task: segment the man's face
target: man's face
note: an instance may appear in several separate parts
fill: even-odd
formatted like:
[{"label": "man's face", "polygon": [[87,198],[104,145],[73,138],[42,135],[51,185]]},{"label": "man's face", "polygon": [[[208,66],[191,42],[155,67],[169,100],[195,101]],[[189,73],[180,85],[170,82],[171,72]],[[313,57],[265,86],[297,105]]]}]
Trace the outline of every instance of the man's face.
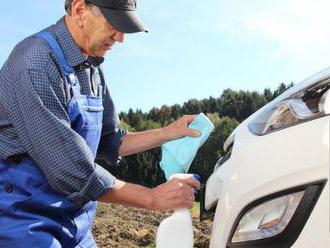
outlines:
[{"label": "man's face", "polygon": [[124,34],[120,32],[115,30],[107,21],[99,9],[95,6],[88,6],[87,9],[85,18],[83,32],[83,48],[85,53],[91,56],[100,57],[104,56],[107,51],[111,49],[115,42],[123,42],[124,38]]}]

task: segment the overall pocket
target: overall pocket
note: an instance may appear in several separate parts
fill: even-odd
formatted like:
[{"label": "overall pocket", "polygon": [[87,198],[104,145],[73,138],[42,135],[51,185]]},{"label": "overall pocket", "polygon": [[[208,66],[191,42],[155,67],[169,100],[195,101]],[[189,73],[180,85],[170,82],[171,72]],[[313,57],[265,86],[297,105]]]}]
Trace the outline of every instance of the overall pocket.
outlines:
[{"label": "overall pocket", "polygon": [[81,135],[80,136],[84,138],[95,158],[98,147],[101,135],[103,114],[103,107],[102,98],[93,96],[80,95],[78,96],[74,96],[69,103],[67,111],[70,118],[71,124],[71,128]]},{"label": "overall pocket", "polygon": [[38,167],[29,159],[25,159],[19,164],[11,164],[0,160],[0,199],[1,197],[0,206],[0,215],[7,211],[7,210],[20,203],[26,202],[45,184],[47,183],[44,177]]},{"label": "overall pocket", "polygon": [[82,127],[90,129],[100,128],[102,126],[103,112],[104,109],[102,103],[102,98],[93,96],[80,95],[78,96],[74,96],[69,103],[67,107],[67,112],[69,116],[71,124],[71,127],[79,133],[79,131]]},{"label": "overall pocket", "polygon": [[84,111],[82,113],[82,120],[83,118],[82,128],[86,128],[91,129],[99,128],[102,126],[103,110],[104,110],[103,106],[90,106],[84,105],[83,107]]}]

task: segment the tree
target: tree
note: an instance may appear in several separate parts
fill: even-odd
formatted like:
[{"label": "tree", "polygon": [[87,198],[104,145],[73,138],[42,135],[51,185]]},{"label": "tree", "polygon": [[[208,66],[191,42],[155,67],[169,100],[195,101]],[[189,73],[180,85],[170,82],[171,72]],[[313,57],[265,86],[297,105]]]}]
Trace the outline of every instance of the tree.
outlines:
[{"label": "tree", "polygon": [[268,88],[266,90],[265,88],[263,94],[265,98],[267,101],[268,102],[269,102],[273,99],[273,95],[272,91]]},{"label": "tree", "polygon": [[141,120],[138,124],[136,128],[137,131],[143,131],[148,130],[161,128],[161,124],[159,122],[155,122],[155,121],[148,119],[150,120]]},{"label": "tree", "polygon": [[273,99],[275,98],[284,92],[288,89],[290,88],[294,85],[292,81],[290,84],[286,85],[282,82],[274,92],[273,95]]},{"label": "tree", "polygon": [[189,100],[183,104],[182,111],[185,114],[193,114],[200,113],[204,110],[202,110],[202,106],[201,102],[196,99],[191,99]]}]

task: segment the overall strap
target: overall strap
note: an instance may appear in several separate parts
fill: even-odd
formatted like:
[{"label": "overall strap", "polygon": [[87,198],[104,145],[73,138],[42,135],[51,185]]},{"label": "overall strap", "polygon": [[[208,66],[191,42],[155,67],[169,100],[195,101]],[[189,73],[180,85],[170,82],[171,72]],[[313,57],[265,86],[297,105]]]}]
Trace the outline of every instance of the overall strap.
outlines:
[{"label": "overall strap", "polygon": [[66,75],[73,73],[75,73],[74,72],[73,68],[69,65],[63,51],[59,45],[57,41],[51,33],[44,31],[36,34],[35,36],[41,38],[47,42],[48,44],[52,49],[54,53],[58,63],[59,63]]},{"label": "overall strap", "polygon": [[75,75],[75,73],[73,67],[69,65],[69,64],[62,49],[55,38],[51,33],[46,31],[42,31],[34,35],[34,36],[42,39],[45,40],[52,50],[55,56],[57,62],[58,62],[62,69],[69,84],[70,84],[71,88],[74,92],[75,93],[79,93],[80,95],[80,88],[78,80]]},{"label": "overall strap", "polygon": [[104,76],[103,71],[99,66],[98,68],[99,75],[100,79],[100,83],[101,82],[98,87],[98,96],[103,97],[101,96],[105,95],[106,86],[105,85],[105,80]]}]

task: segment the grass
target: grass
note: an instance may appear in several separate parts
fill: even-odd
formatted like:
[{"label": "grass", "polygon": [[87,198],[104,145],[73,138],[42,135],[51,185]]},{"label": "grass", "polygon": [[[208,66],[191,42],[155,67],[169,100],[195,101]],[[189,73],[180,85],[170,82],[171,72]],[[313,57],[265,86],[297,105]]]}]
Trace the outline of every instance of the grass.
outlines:
[{"label": "grass", "polygon": [[199,217],[200,211],[200,203],[198,202],[194,202],[194,205],[192,209],[191,208],[191,213],[192,217]]}]

